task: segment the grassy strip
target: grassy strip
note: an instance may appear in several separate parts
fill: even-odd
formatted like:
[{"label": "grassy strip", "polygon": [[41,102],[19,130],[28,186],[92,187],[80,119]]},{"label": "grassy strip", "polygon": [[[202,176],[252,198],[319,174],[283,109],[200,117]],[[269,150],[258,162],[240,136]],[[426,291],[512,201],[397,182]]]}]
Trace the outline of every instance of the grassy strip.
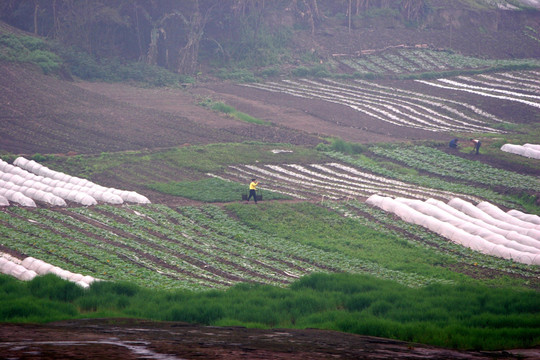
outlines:
[{"label": "grassy strip", "polygon": [[316,274],[301,279],[288,288],[281,288],[264,285],[240,284],[226,291],[193,292],[185,291],[160,291],[145,289],[128,283],[100,282],[85,290],[51,275],[38,277],[29,282],[21,282],[0,274],[0,322],[46,322],[64,319],[96,317],[132,317],[170,321],[181,321],[222,326],[238,325],[262,328],[284,327],[291,328],[322,328],[461,349],[491,350],[537,346],[540,342],[540,316],[537,311],[539,304],[537,292],[507,288],[495,289],[479,285],[461,285],[435,284],[416,289],[367,276],[343,274]]},{"label": "grassy strip", "polygon": [[[241,200],[241,194],[247,194],[248,190],[247,185],[215,178],[210,178],[196,181],[190,181],[147,184],[148,188],[170,195],[179,196],[195,200],[206,202],[231,202]],[[259,189],[258,192],[263,195],[263,200],[288,199],[292,198],[289,196],[269,191]]]},{"label": "grassy strip", "polygon": [[[121,177],[127,167],[134,171],[138,168],[144,170],[150,167],[155,163],[161,164],[172,169],[170,173],[174,171],[174,175],[178,177],[178,172],[173,169],[182,170],[189,173],[191,178],[206,178],[208,172],[218,173],[231,164],[253,164],[258,162],[267,164],[319,162],[327,156],[313,149],[295,146],[288,144],[274,144],[251,142],[247,143],[226,143],[206,145],[197,145],[151,151],[131,151],[111,153],[104,153],[95,156],[89,155],[81,155],[65,157],[51,156],[42,164],[58,171],[62,171],[71,175],[88,178],[110,172]],[[273,149],[284,149],[290,152],[272,153]],[[165,169],[162,174],[168,174]]]},{"label": "grassy strip", "polygon": [[207,107],[215,111],[220,112],[234,118],[245,122],[257,124],[262,125],[268,125],[268,126],[272,125],[270,122],[259,119],[242,112],[237,111],[235,108],[222,102],[215,102],[209,99],[205,99],[198,104],[204,107]]}]

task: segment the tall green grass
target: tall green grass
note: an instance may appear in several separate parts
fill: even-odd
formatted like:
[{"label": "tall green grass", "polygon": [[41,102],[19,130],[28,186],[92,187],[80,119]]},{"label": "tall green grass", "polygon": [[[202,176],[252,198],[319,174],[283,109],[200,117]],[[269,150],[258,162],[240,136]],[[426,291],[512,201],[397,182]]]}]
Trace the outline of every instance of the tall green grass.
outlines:
[{"label": "tall green grass", "polygon": [[536,346],[540,344],[540,301],[536,291],[507,288],[496,289],[476,284],[466,285],[435,284],[420,288],[410,288],[396,283],[367,276],[344,274],[316,274],[300,279],[287,289],[263,285],[241,284],[226,291],[191,292],[187,291],[159,291],[141,288],[128,283],[102,282],[94,283],[87,291],[51,275],[38,277],[29,282],[21,282],[0,274],[0,322],[44,322],[65,319],[119,316],[171,321],[179,321],[220,326],[239,325],[262,328],[320,328],[403,340],[460,349],[491,350]]}]

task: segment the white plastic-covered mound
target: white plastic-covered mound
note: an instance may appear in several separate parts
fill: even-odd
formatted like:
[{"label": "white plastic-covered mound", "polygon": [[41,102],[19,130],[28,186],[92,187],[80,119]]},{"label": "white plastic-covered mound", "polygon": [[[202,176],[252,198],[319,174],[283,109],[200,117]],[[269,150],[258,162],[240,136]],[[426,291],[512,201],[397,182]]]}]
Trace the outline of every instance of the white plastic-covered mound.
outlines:
[{"label": "white plastic-covered mound", "polygon": [[540,145],[530,144],[519,145],[511,144],[504,144],[501,148],[502,151],[519,155],[530,158],[540,159]]},{"label": "white plastic-covered mound", "polygon": [[[463,200],[458,198],[451,199],[448,204],[432,199],[424,201],[412,199],[383,197],[378,195],[373,195],[365,201],[369,204],[393,213],[405,221],[422,226],[454,242],[483,253],[527,264],[540,265],[540,240],[534,236],[534,223],[528,222],[514,218],[490,203],[481,203],[480,208]],[[491,212],[501,217],[501,212],[506,215],[505,220],[493,217],[485,212],[481,208],[487,209]],[[524,222],[518,224],[513,219]],[[514,223],[505,222],[510,220]],[[521,232],[515,230],[519,228]]]},{"label": "white plastic-covered mound", "polygon": [[[97,197],[99,192],[108,193],[112,193],[117,196],[123,201],[144,204],[150,203],[149,199],[135,192],[103,187],[81,178],[75,177],[59,172],[50,169],[38,163],[33,160],[29,160],[23,157],[18,157],[14,162],[15,165],[34,174],[69,184],[72,184],[74,189],[85,192],[87,192],[85,188],[89,188],[94,189],[93,192]],[[104,195],[104,197],[109,198],[110,203],[114,202],[119,203],[118,198]]]},{"label": "white plastic-covered mound", "polygon": [[85,179],[75,177],[52,170],[34,161],[19,156],[12,165],[0,159],[0,180],[4,181],[0,186],[0,194],[4,199],[0,198],[0,206],[8,206],[10,201],[25,206],[36,206],[35,201],[41,201],[53,206],[66,206],[65,201],[71,201],[86,206],[95,205],[98,201],[116,205],[126,202],[142,204],[151,203],[146,197],[135,192],[100,186]]},{"label": "white plastic-covered mound", "polygon": [[[22,185],[17,185],[16,183],[9,181],[0,180],[0,188],[13,190],[22,194],[29,198],[37,201],[41,201],[50,205],[55,206],[67,206],[66,202],[61,198],[51,193],[47,192],[34,188]],[[11,178],[20,183],[21,176],[15,175]]]},{"label": "white plastic-covered mound", "polygon": [[20,264],[11,257],[7,256],[0,256],[0,273],[12,276],[20,280],[26,281],[31,280],[37,275],[35,272],[26,268]]},{"label": "white plastic-covered mound", "polygon": [[9,202],[16,203],[22,206],[32,207],[36,207],[36,205],[34,201],[30,198],[19,192],[8,188],[3,188],[0,184],[0,196],[5,197]]},{"label": "white plastic-covered mound", "polygon": [[88,288],[96,279],[92,276],[73,273],[47,263],[41,260],[30,257],[23,259],[22,261],[7,254],[0,254],[0,272],[9,275],[13,276],[20,280],[32,280],[36,275],[54,274],[65,280],[71,281],[84,288]]},{"label": "white plastic-covered mound", "polygon": [[535,150],[540,151],[540,144],[535,144],[525,143],[523,146],[527,148],[530,148]]},{"label": "white plastic-covered mound", "polygon": [[9,206],[9,200],[5,197],[1,195],[0,196],[0,206]]},{"label": "white plastic-covered mound", "polygon": [[527,214],[518,210],[512,209],[507,212],[507,214],[508,214],[519,219],[535,224],[540,225],[540,216],[535,215],[531,214]]}]

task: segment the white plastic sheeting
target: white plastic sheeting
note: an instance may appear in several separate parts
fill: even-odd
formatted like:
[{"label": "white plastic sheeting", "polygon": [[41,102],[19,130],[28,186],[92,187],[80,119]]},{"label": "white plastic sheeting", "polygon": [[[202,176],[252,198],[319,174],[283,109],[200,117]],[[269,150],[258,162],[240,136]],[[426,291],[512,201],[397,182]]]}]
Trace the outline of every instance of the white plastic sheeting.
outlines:
[{"label": "white plastic sheeting", "polygon": [[533,229],[538,231],[538,238],[540,241],[540,226],[529,222],[525,220],[518,219],[508,214],[496,206],[488,202],[483,201],[476,205],[477,207],[485,212],[494,218],[498,219],[502,221],[526,228]]},{"label": "white plastic sheeting", "polygon": [[75,189],[63,187],[61,183],[59,182],[55,184],[56,186],[47,185],[47,179],[28,172],[24,170],[26,173],[19,175],[13,174],[0,171],[0,180],[8,180],[13,183],[20,186],[24,186],[50,193],[63,199],[79,203],[86,206],[98,204],[96,200],[88,194],[78,191]]},{"label": "white plastic sheeting", "polygon": [[44,275],[50,273],[54,274],[65,280],[71,281],[84,288],[88,288],[94,281],[98,281],[94,277],[71,272],[49,264],[41,260],[30,257],[25,258],[22,261],[6,254],[2,254],[0,257],[0,272],[9,275],[13,276],[20,280],[30,280],[39,275]]},{"label": "white plastic sheeting", "polygon": [[23,266],[13,261],[2,256],[0,259],[0,273],[12,276],[20,280],[26,281],[31,280],[38,274],[31,270],[29,270]]},{"label": "white plastic sheeting", "polygon": [[85,179],[75,177],[49,169],[34,161],[19,156],[12,165],[0,159],[0,180],[4,181],[0,186],[0,194],[5,200],[0,199],[0,206],[5,206],[12,202],[25,206],[36,206],[35,201],[41,201],[53,206],[66,206],[65,200],[78,203],[85,206],[95,205],[98,201],[111,204],[120,204],[127,202],[143,204],[151,202],[145,197],[135,192],[104,187],[91,182]]},{"label": "white plastic sheeting", "polygon": [[[0,180],[0,188],[13,190],[22,194],[33,200],[41,201],[50,205],[55,206],[67,206],[66,202],[61,198],[51,193],[47,192],[34,188],[22,185],[18,185],[10,181]],[[16,175],[11,178],[20,178],[22,177]],[[18,181],[17,179],[14,181]]]},{"label": "white plastic sheeting", "polygon": [[470,216],[460,211],[441,201],[433,199],[427,199],[426,203],[434,205],[455,216],[461,219],[466,222],[475,224],[492,232],[502,235],[506,238],[510,240],[514,240],[522,244],[540,249],[540,241],[537,240],[526,235],[520,234],[515,231],[511,230],[506,230],[494,225],[487,223],[484,221]]},{"label": "white plastic sheeting", "polygon": [[33,160],[29,160],[23,157],[18,157],[14,162],[15,165],[34,174],[51,179],[49,185],[55,180],[59,180],[54,184],[60,184],[60,186],[70,188],[68,184],[73,185],[72,189],[87,193],[92,196],[97,200],[107,202],[113,204],[120,204],[125,201],[135,203],[146,204],[151,202],[145,197],[135,192],[104,187],[95,184],[85,179],[75,177],[59,172],[50,169],[38,163]]},{"label": "white plastic sheeting", "polygon": [[540,151],[540,144],[535,144],[525,143],[523,146],[527,148],[530,148],[534,150]]},{"label": "white plastic sheeting", "polygon": [[531,214],[527,214],[518,210],[512,209],[506,213],[521,220],[527,221],[534,224],[540,225],[540,216],[535,215]]},{"label": "white plastic sheeting", "polygon": [[524,228],[521,226],[506,222],[498,219],[485,212],[481,209],[466,201],[459,198],[454,198],[448,202],[449,205],[463,212],[472,217],[485,221],[485,222],[506,230],[512,230],[524,235],[532,237],[535,239],[540,240],[540,234],[537,230],[528,228]]},{"label": "white plastic sheeting", "polygon": [[528,144],[522,145],[508,144],[504,144],[501,148],[502,151],[519,155],[530,158],[540,159],[540,145]]},{"label": "white plastic sheeting", "polygon": [[[499,226],[494,225],[493,221],[499,225],[504,221],[493,218],[474,205],[458,198],[451,199],[448,204],[431,199],[425,201],[401,198],[394,198],[373,195],[366,200],[367,203],[399,216],[402,220],[422,226],[454,242],[483,253],[508,259],[527,264],[540,265],[540,241],[528,235],[520,233],[511,229],[506,229],[502,231],[495,231]],[[514,224],[509,227],[520,227]],[[531,228],[525,228],[528,232]],[[487,207],[484,203],[483,207]]]},{"label": "white plastic sheeting", "polygon": [[6,188],[4,188],[0,186],[0,196],[2,196],[6,198],[9,202],[17,203],[23,206],[32,207],[36,207],[36,205],[34,201],[30,198],[19,192]]}]

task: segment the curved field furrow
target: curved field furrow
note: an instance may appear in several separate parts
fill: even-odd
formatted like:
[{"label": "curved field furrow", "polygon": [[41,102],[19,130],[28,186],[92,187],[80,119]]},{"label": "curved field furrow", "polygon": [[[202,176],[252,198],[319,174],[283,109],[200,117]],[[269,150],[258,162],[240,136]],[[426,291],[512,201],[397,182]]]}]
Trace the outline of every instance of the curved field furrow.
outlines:
[{"label": "curved field furrow", "polygon": [[[484,86],[496,87],[500,89],[504,89],[513,91],[526,92],[534,94],[540,94],[540,85],[538,85],[538,78],[537,81],[529,79],[517,77],[512,77],[513,75],[509,74],[501,73],[493,75],[484,74],[480,74],[471,79],[473,79],[475,83],[481,84]],[[459,77],[460,79],[465,77]]]},{"label": "curved field furrow", "polygon": [[[184,247],[190,241],[189,247],[202,255],[211,256],[215,258],[214,262],[218,262],[226,264],[233,267],[238,271],[250,274],[250,276],[259,277],[265,282],[287,282],[282,278],[286,278],[288,273],[280,269],[281,263],[276,266],[272,260],[266,259],[264,255],[255,259],[251,255],[254,249],[246,249],[245,247],[231,246],[229,241],[206,231],[198,225],[189,224],[189,220],[181,215],[175,216],[171,218],[159,212],[153,211],[153,208],[137,207],[133,212],[122,210],[113,212],[129,221],[132,226],[139,226],[141,216],[146,218],[151,221],[144,221],[146,230],[151,231],[155,231],[165,236],[164,240],[167,247]],[[259,274],[257,269],[265,268],[264,272]],[[179,233],[181,236],[181,240],[177,240]]]},{"label": "curved field furrow", "polygon": [[[391,99],[381,96],[369,96],[365,91],[360,92],[355,89],[352,91],[348,89],[349,85],[336,82],[338,87],[325,84],[313,81],[305,80],[305,82],[312,84],[317,88],[323,89],[325,93],[330,93],[337,97],[351,98],[356,101],[362,101],[368,104],[375,105],[382,105],[386,111],[402,117],[408,116],[409,119],[415,121],[416,126],[421,127],[430,127],[442,131],[449,131],[453,129],[460,130],[468,130],[476,125],[468,124],[468,126],[463,126],[459,124],[455,124],[451,128],[448,123],[456,122],[451,118],[425,108],[417,104],[393,98]],[[437,116],[433,116],[434,112]]]},{"label": "curved field furrow", "polygon": [[229,246],[247,254],[257,254],[258,260],[268,264],[273,264],[274,269],[281,268],[279,271],[289,276],[298,277],[305,274],[316,271],[337,271],[339,270],[331,265],[318,263],[312,259],[306,258],[302,256],[302,251],[297,251],[292,253],[283,248],[278,239],[269,238],[265,236],[265,241],[257,241],[261,234],[242,225],[233,220],[229,217],[221,210],[215,207],[207,206],[209,207],[195,208],[190,207],[181,209],[190,220],[197,222],[207,236],[213,236],[220,235],[216,237],[218,247]]},{"label": "curved field furrow", "polygon": [[[19,221],[8,236],[3,236],[4,244],[8,244],[10,248],[16,249],[20,252],[43,260],[48,263],[79,272],[84,274],[88,274],[88,267],[98,269],[96,273],[90,274],[97,278],[108,279],[128,280],[139,277],[144,278],[149,284],[159,283],[165,286],[173,281],[184,286],[193,286],[191,279],[165,279],[157,272],[148,270],[156,268],[149,260],[141,259],[124,247],[118,246],[118,243],[104,242],[98,238],[86,235],[63,225],[62,216],[56,217],[52,221],[38,212],[29,211],[18,208],[10,208],[10,212],[14,210],[23,218],[30,219]],[[50,229],[59,230],[67,236],[59,236]],[[80,257],[77,252],[88,254]]]},{"label": "curved field furrow", "polygon": [[285,80],[281,82],[271,82],[263,84],[247,84],[243,86],[258,88],[263,90],[282,93],[300,97],[323,100],[349,107],[355,110],[377,119],[394,125],[422,129],[435,132],[446,131],[487,132],[500,133],[504,131],[486,125],[491,121],[501,122],[493,116],[470,105],[449,101],[412,92],[390,89],[363,81],[358,81],[351,83],[332,80],[324,80],[316,81],[305,79],[301,80]]},{"label": "curved field furrow", "polygon": [[225,173],[233,176],[233,180],[236,181],[243,179],[247,176],[253,176],[260,180],[264,185],[265,188],[274,191],[282,191],[282,189],[287,189],[290,195],[301,200],[301,197],[308,198],[317,198],[322,196],[323,194],[332,199],[337,199],[342,198],[341,194],[334,192],[329,189],[325,193],[321,193],[308,184],[297,180],[293,178],[277,174],[273,172],[262,169],[254,169],[244,168],[237,166],[229,166]]},{"label": "curved field furrow", "polygon": [[518,84],[522,86],[526,89],[532,89],[539,90],[540,88],[539,82],[540,76],[540,72],[530,71],[523,71],[516,73],[512,72],[504,73],[497,73],[496,75],[500,77],[500,81],[510,81],[514,84]]},{"label": "curved field furrow", "polygon": [[[450,112],[444,104],[431,102],[418,98],[411,101],[410,97],[396,96],[394,90],[392,93],[375,91],[366,87],[359,90],[351,85],[346,83],[331,80],[327,80],[328,83],[335,84],[340,91],[347,88],[347,92],[361,98],[367,98],[379,101],[384,104],[401,107],[404,111],[425,118],[422,120],[417,120],[425,124],[432,126],[437,126],[443,130],[464,130],[469,131],[473,130],[482,131],[493,131],[492,128],[485,126],[485,121],[480,121],[476,118],[460,114],[455,111]],[[311,82],[317,85],[323,86],[325,85],[315,82]],[[440,110],[447,110],[448,114]],[[462,115],[457,118],[456,115]]]},{"label": "curved field furrow", "polygon": [[256,177],[264,184],[264,188],[273,191],[282,191],[282,189],[290,189],[289,193],[294,197],[305,196],[316,199],[320,198],[337,199],[362,198],[368,197],[374,194],[385,194],[393,196],[402,196],[425,200],[431,198],[446,200],[459,196],[478,202],[480,198],[448,191],[432,189],[425,187],[387,178],[362,171],[347,165],[336,163],[328,163],[326,164],[312,164],[308,166],[295,164],[271,165],[260,166],[254,165],[246,165],[230,166],[226,171],[227,176],[233,181],[240,181],[247,176]]},{"label": "curved field furrow", "polygon": [[[156,224],[151,219],[142,219],[138,216],[124,211],[115,211],[112,207],[102,214],[92,210],[88,215],[101,221],[109,221],[109,225],[119,230],[127,229],[141,239],[141,246],[146,247],[152,254],[174,267],[181,266],[184,261],[195,267],[195,272],[205,271],[211,279],[229,282],[238,282],[249,281],[279,284],[283,282],[281,279],[259,272],[252,267],[239,265],[244,263],[222,257],[220,252],[209,249],[202,249],[195,244],[187,246],[184,244],[190,240]],[[124,222],[115,217],[115,221],[111,221],[112,213],[124,219]],[[188,255],[189,258],[182,259],[182,254]],[[156,231],[159,235],[151,233]]]},{"label": "curved field furrow", "polygon": [[[269,91],[282,93],[304,98],[324,100],[330,102],[349,107],[364,114],[382,121],[398,126],[407,126],[413,128],[425,129],[424,127],[416,124],[404,118],[397,116],[381,107],[374,106],[366,102],[357,102],[343,98],[345,97],[338,98],[325,94],[322,90],[308,91],[304,89],[275,83],[269,83],[265,84],[255,84],[243,85]],[[440,131],[440,129],[432,129],[432,131]]]},{"label": "curved field furrow", "polygon": [[[177,254],[182,261],[176,261],[177,259],[170,256],[156,251],[148,252],[149,249],[156,250],[146,242],[142,241],[136,235],[110,227],[99,221],[69,210],[63,210],[58,212],[50,212],[55,215],[56,222],[60,227],[66,224],[82,235],[90,239],[97,247],[106,249],[111,254],[115,254],[126,259],[133,262],[136,266],[145,268],[150,270],[158,276],[165,276],[173,278],[176,282],[187,278],[190,285],[201,284],[208,286],[224,286],[230,284],[227,280],[216,279],[214,274],[208,271],[201,271],[201,267],[191,264],[193,263],[197,264],[197,261],[185,254]],[[61,218],[58,214],[62,214]]]},{"label": "curved field furrow", "polygon": [[520,99],[522,98],[531,100],[532,101],[540,101],[540,96],[536,95],[530,94],[525,93],[523,87],[512,87],[509,89],[502,89],[498,84],[485,81],[481,81],[474,77],[459,76],[454,78],[460,81],[457,81],[449,79],[438,79],[438,81],[452,85],[459,86],[467,88],[472,89],[494,93],[499,93],[513,98]]},{"label": "curved field furrow", "polygon": [[531,106],[536,108],[540,108],[540,97],[510,91],[502,90],[497,91],[495,88],[479,86],[468,85],[462,82],[459,82],[447,79],[439,79],[434,81],[418,80],[414,80],[420,83],[444,89],[461,91],[483,96],[516,102]]},{"label": "curved field furrow", "polygon": [[307,93],[317,98],[347,106],[383,121],[396,125],[428,130],[435,131],[448,131],[452,128],[440,124],[439,120],[435,118],[427,119],[423,118],[420,113],[407,106],[402,106],[398,103],[384,99],[371,98],[358,92],[353,93],[342,87],[334,87],[308,80],[298,81],[284,80],[295,92]]},{"label": "curved field furrow", "polygon": [[355,82],[361,84],[372,91],[375,89],[379,92],[386,94],[391,93],[394,97],[402,99],[403,98],[407,99],[411,98],[417,101],[428,104],[431,107],[440,108],[453,115],[463,119],[463,121],[483,124],[493,122],[504,123],[505,121],[473,105],[448,99],[422,93],[385,86],[362,80],[355,80]]}]

